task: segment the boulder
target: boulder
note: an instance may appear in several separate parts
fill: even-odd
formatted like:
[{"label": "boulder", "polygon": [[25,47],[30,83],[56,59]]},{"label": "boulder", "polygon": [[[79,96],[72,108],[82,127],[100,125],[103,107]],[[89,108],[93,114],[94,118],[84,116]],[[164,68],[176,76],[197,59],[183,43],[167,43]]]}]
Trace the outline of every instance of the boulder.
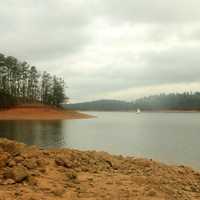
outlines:
[{"label": "boulder", "polygon": [[18,183],[23,181],[24,180],[28,177],[28,173],[26,168],[22,166],[14,166],[16,167],[6,169],[4,173],[4,177],[7,178],[12,179],[16,182],[18,182]]}]

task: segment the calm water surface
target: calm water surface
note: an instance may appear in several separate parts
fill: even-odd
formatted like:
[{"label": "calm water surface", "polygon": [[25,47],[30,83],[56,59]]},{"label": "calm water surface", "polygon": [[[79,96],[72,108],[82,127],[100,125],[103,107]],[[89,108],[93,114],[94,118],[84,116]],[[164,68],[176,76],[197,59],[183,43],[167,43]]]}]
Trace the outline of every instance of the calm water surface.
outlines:
[{"label": "calm water surface", "polygon": [[66,147],[84,150],[101,150],[116,154],[140,156],[155,159],[174,164],[185,164],[200,169],[200,113],[142,113],[138,115],[130,112],[87,112],[98,117],[97,118],[84,120],[53,121],[0,121],[0,137],[5,137],[29,144],[35,144],[45,148],[54,147]]}]

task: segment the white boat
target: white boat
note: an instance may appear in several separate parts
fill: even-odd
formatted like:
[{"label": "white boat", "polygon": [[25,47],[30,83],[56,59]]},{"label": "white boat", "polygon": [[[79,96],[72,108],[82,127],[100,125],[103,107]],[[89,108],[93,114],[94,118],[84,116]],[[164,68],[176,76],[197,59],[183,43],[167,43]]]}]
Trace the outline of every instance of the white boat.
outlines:
[{"label": "white boat", "polygon": [[141,112],[142,111],[138,108],[136,111],[136,114],[140,114]]}]

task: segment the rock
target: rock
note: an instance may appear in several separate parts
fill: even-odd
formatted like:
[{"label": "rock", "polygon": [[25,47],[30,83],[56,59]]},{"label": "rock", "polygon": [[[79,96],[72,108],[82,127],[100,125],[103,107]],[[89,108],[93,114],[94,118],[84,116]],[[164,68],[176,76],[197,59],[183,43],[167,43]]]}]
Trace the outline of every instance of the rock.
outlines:
[{"label": "rock", "polygon": [[9,158],[9,154],[4,152],[0,152],[0,168],[5,167]]},{"label": "rock", "polygon": [[10,185],[15,183],[16,182],[12,179],[8,179],[4,181],[4,185]]},{"label": "rock", "polygon": [[199,190],[197,186],[191,186],[191,191],[194,192],[199,192]]},{"label": "rock", "polygon": [[134,163],[139,167],[143,168],[143,169],[147,167],[147,168],[151,168],[151,162],[147,160],[143,159],[135,159]]},{"label": "rock", "polygon": [[150,190],[146,193],[147,195],[148,196],[152,196],[150,197],[156,196],[156,191],[152,189]]},{"label": "rock", "polygon": [[55,187],[52,191],[52,193],[56,196],[62,196],[63,195],[65,191],[64,188],[60,187]]},{"label": "rock", "polygon": [[16,155],[15,160],[16,163],[20,163],[25,159],[21,156],[17,156]]},{"label": "rock", "polygon": [[37,168],[37,164],[36,160],[32,159],[28,159],[30,160],[25,160],[23,163],[24,166],[29,169],[33,169]]},{"label": "rock", "polygon": [[30,176],[28,176],[28,181],[29,185],[33,186],[37,186],[37,181],[34,177]]},{"label": "rock", "polygon": [[23,181],[24,180],[28,177],[28,173],[25,167],[21,166],[14,166],[16,167],[6,169],[4,173],[4,177],[7,178],[12,179],[16,182],[18,182],[18,183]]},{"label": "rock", "polygon": [[13,156],[19,156],[23,150],[23,145],[21,146],[20,144],[12,143],[13,142],[9,143],[1,144],[4,151],[12,155]]},{"label": "rock", "polygon": [[43,159],[40,159],[36,161],[38,166],[42,167],[47,165],[49,163]]},{"label": "rock", "polygon": [[73,180],[77,179],[77,174],[73,171],[69,171],[66,173],[67,177],[71,180]]},{"label": "rock", "polygon": [[16,162],[13,160],[9,160],[7,164],[10,168],[11,167],[16,166]]},{"label": "rock", "polygon": [[65,164],[65,162],[61,157],[60,159],[59,157],[55,159],[55,163],[59,166],[63,166],[64,168]]},{"label": "rock", "polygon": [[39,171],[40,172],[44,174],[46,171],[46,169],[44,168],[40,168]]},{"label": "rock", "polygon": [[3,176],[5,179],[9,179],[13,177],[12,174],[12,168],[6,168],[4,171]]},{"label": "rock", "polygon": [[14,168],[13,171],[13,177],[16,182],[20,182],[27,178],[28,177],[28,173],[25,167],[21,166],[18,166]]},{"label": "rock", "polygon": [[71,161],[67,160],[66,160],[63,158],[58,157],[58,158],[55,159],[55,163],[59,166],[62,166],[68,168],[72,168],[73,166]]}]

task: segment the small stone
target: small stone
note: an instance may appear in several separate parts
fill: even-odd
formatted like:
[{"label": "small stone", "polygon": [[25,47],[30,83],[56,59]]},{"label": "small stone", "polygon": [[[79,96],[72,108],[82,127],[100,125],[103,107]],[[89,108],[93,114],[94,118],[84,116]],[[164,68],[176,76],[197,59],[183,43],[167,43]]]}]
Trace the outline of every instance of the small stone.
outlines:
[{"label": "small stone", "polygon": [[92,177],[88,177],[88,181],[93,181],[94,179]]},{"label": "small stone", "polygon": [[152,189],[147,192],[147,196],[152,196],[150,197],[156,196],[156,191]]},{"label": "small stone", "polygon": [[15,160],[17,163],[20,163],[25,159],[21,156],[17,156],[16,155]]},{"label": "small stone", "polygon": [[55,162],[58,166],[62,166],[68,168],[72,168],[73,166],[72,162],[68,160],[66,160],[62,158],[57,158],[56,157]]},{"label": "small stone", "polygon": [[57,158],[56,157],[55,162],[58,166],[65,166],[65,161],[61,158]]},{"label": "small stone", "polygon": [[12,174],[12,168],[6,168],[4,171],[4,175],[3,173],[4,178],[8,179],[13,177]]},{"label": "small stone", "polygon": [[14,160],[10,160],[10,162],[9,160],[7,165],[10,167],[16,166],[16,162]]},{"label": "small stone", "polygon": [[47,161],[44,160],[44,159],[40,159],[36,161],[38,166],[42,167],[48,164]]},{"label": "small stone", "polygon": [[5,167],[7,163],[7,161],[9,158],[9,154],[4,152],[2,153],[0,153],[0,168]]},{"label": "small stone", "polygon": [[74,180],[77,179],[77,174],[75,172],[71,171],[69,171],[68,173],[67,171],[67,176],[70,180]]},{"label": "small stone", "polygon": [[51,192],[56,196],[62,196],[63,195],[65,191],[64,188],[58,187],[57,187]]},{"label": "small stone", "polygon": [[27,167],[29,169],[33,169],[37,168],[37,163],[34,159],[30,159],[25,161],[23,162],[25,163],[23,163],[25,167]]},{"label": "small stone", "polygon": [[29,185],[36,186],[37,186],[37,181],[34,177],[30,176],[29,175],[28,180]]},{"label": "small stone", "polygon": [[46,171],[46,169],[45,168],[41,168],[38,170],[42,173],[45,173]]},{"label": "small stone", "polygon": [[198,186],[191,186],[191,191],[194,192],[199,192]]},{"label": "small stone", "polygon": [[8,179],[4,181],[4,185],[10,185],[15,183],[16,182],[12,179]]}]

